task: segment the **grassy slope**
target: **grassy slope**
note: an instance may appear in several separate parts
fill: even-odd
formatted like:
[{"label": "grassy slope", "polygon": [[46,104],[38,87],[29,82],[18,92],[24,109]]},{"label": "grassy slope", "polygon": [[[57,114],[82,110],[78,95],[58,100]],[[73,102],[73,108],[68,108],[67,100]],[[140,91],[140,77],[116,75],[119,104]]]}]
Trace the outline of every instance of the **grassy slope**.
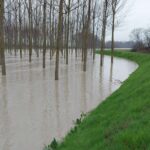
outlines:
[{"label": "grassy slope", "polygon": [[[76,132],[68,135],[64,140],[64,141],[58,148],[58,150],[129,150],[150,150],[150,55],[136,53],[126,52],[115,52],[115,56],[122,57],[132,60],[138,63],[140,67],[130,76],[128,80],[126,80],[119,90],[118,90],[109,97],[85,118],[83,122],[79,126]],[[105,52],[109,55],[111,52]]]}]

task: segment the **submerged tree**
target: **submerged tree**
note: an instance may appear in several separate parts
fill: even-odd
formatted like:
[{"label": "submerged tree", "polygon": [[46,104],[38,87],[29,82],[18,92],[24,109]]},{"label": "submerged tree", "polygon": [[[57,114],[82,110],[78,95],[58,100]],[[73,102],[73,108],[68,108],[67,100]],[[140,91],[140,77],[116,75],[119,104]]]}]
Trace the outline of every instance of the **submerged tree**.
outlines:
[{"label": "submerged tree", "polygon": [[71,3],[71,0],[68,0],[67,11],[67,32],[66,30],[67,34],[66,37],[67,35],[66,42],[66,64],[68,64],[68,50],[69,46],[68,48],[69,44],[69,38],[70,24],[70,9],[71,5],[70,7]]},{"label": "submerged tree", "polygon": [[59,78],[59,53],[61,46],[61,40],[62,34],[63,28],[62,30],[63,20],[63,0],[60,0],[59,5],[59,13],[58,20],[57,35],[57,43],[56,47],[57,45],[56,50],[56,59],[55,74],[55,80],[58,80]]},{"label": "submerged tree", "polygon": [[33,48],[32,43],[32,30],[33,32],[32,28],[33,24],[32,23],[32,1],[30,0],[28,0],[29,4],[28,8],[28,12],[29,26],[29,62],[33,61],[32,60],[32,46]]},{"label": "submerged tree", "polygon": [[103,5],[103,11],[102,26],[101,41],[101,60],[100,58],[101,62],[100,60],[100,65],[103,66],[103,57],[104,53],[103,55],[104,51],[105,45],[106,29],[108,16],[109,4],[109,0],[104,0]]},{"label": "submerged tree", "polygon": [[45,68],[45,64],[46,50],[46,12],[47,2],[48,1],[44,0],[43,9],[43,34],[44,38],[43,43],[43,68]]},{"label": "submerged tree", "polygon": [[90,28],[91,14],[91,0],[89,0],[88,3],[88,12],[87,16],[86,21],[83,27],[83,35],[84,33],[83,42],[83,46],[84,50],[83,48],[84,56],[84,60],[83,71],[86,71],[87,55],[87,50],[88,40],[88,36],[90,32]]},{"label": "submerged tree", "polygon": [[95,19],[96,13],[96,7],[97,3],[96,0],[94,5],[93,12],[93,36],[92,41],[93,55],[93,60],[95,60],[95,23],[96,17]]},{"label": "submerged tree", "polygon": [[[77,59],[77,53],[82,55],[83,66],[83,70],[86,71],[87,69],[87,56],[89,51],[93,58],[94,61],[95,57],[95,49],[100,47],[101,51],[101,66],[103,63],[103,52],[105,47],[105,43],[106,31],[108,23],[108,15],[111,21],[112,29],[112,53],[114,49],[114,38],[115,26],[116,14],[118,14],[118,9],[120,5],[124,0],[64,0],[12,0],[6,0],[7,7],[5,7],[7,13],[5,13],[5,25],[1,24],[1,31],[4,27],[4,31],[5,36],[3,37],[5,42],[1,41],[6,46],[5,48],[8,49],[9,53],[15,52],[15,57],[20,50],[20,58],[22,58],[26,52],[29,52],[29,63],[32,59],[32,53],[36,52],[35,53],[38,58],[42,49],[43,51],[43,68],[47,67],[46,66],[46,51],[49,51],[51,61],[55,53],[56,57],[55,79],[58,80],[59,76],[59,53],[61,52],[66,64],[69,64],[69,54],[73,54],[75,48],[75,56]],[[1,61],[5,61],[2,50],[1,51]],[[4,49],[3,44],[1,44],[1,49]],[[110,16],[110,9],[112,14]],[[101,35],[98,33],[101,32]],[[101,41],[99,40],[101,37]]]},{"label": "submerged tree", "polygon": [[19,13],[18,11],[19,15],[18,13],[19,23],[19,42],[20,54],[20,58],[22,58],[22,13],[21,9],[22,5],[21,4],[21,0],[18,1]]},{"label": "submerged tree", "polygon": [[5,59],[5,53],[4,48],[5,50],[4,39],[4,0],[0,0],[0,57],[1,55],[0,59],[2,67],[2,75],[6,75]]},{"label": "submerged tree", "polygon": [[125,6],[126,0],[111,0],[111,5],[112,19],[112,27],[111,32],[112,30],[112,35],[111,50],[111,63],[113,63],[113,59],[114,47],[114,39],[115,25],[116,21],[115,23],[116,19],[116,15],[120,12],[118,11],[122,11],[120,10]]}]

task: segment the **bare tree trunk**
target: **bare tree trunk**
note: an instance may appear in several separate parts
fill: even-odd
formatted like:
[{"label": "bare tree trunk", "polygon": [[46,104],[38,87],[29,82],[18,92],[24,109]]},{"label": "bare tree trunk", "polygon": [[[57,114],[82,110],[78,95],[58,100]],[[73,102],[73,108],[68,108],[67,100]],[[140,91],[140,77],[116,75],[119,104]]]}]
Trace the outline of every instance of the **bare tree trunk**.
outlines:
[{"label": "bare tree trunk", "polygon": [[84,59],[84,37],[85,39],[84,34],[85,20],[85,8],[86,4],[85,6],[86,1],[84,0],[83,5],[82,18],[82,24],[83,28],[82,33],[82,62]]},{"label": "bare tree trunk", "polygon": [[66,40],[67,38],[66,43],[66,64],[68,64],[68,53],[69,39],[70,25],[70,6],[71,0],[68,1],[67,12],[68,12],[67,17],[67,36]]},{"label": "bare tree trunk", "polygon": [[52,2],[54,1],[51,0],[50,7],[49,20],[50,18],[50,24],[49,29],[50,27],[50,61],[52,58],[52,42],[53,44],[52,40],[53,41],[52,28],[52,7],[53,3]]},{"label": "bare tree trunk", "polygon": [[104,2],[103,11],[103,15],[102,28],[101,43],[101,54],[100,65],[103,66],[103,54],[104,56],[103,52],[104,54],[105,43],[106,29],[107,22],[107,18],[108,4],[108,0],[105,0]]},{"label": "bare tree trunk", "polygon": [[[39,40],[39,38],[40,37],[36,36],[34,38],[34,45],[36,49],[36,54],[38,58],[39,56],[39,42],[38,44]],[[35,27],[39,32],[39,25],[38,14],[39,16],[38,11],[38,7],[36,7],[35,12],[35,26],[37,27]]]},{"label": "bare tree trunk", "polygon": [[114,43],[114,37],[115,27],[115,23],[116,13],[120,13],[119,12],[122,8],[122,6],[123,8],[126,2],[125,0],[111,0],[111,4],[112,14],[112,34],[111,49],[111,63],[113,63],[114,59],[113,60],[114,46],[115,46]]},{"label": "bare tree trunk", "polygon": [[96,2],[94,7],[93,14],[93,43],[92,41],[93,45],[93,60],[95,60],[95,20],[96,6]]},{"label": "bare tree trunk", "polygon": [[[79,32],[78,34],[79,30],[79,6],[77,9],[77,16],[76,29],[76,37],[75,41],[76,39],[75,43],[76,41],[75,52],[76,57],[77,59],[78,47],[79,47],[78,44],[79,44],[78,41],[78,36]],[[80,2],[79,0],[78,0],[78,7]]]},{"label": "bare tree trunk", "polygon": [[115,23],[115,14],[113,14],[112,28],[112,36],[111,49],[111,63],[113,63],[114,59],[113,60],[114,48],[114,37]]},{"label": "bare tree trunk", "polygon": [[46,8],[47,2],[48,1],[44,0],[43,9],[43,33],[44,37],[43,46],[43,68],[45,68],[45,64],[46,50]]},{"label": "bare tree trunk", "polygon": [[88,17],[85,25],[84,32],[84,60],[83,71],[86,71],[87,55],[87,52],[88,38],[90,28],[90,24],[91,10],[91,0],[89,0],[88,3],[88,16],[86,17]]},{"label": "bare tree trunk", "polygon": [[[17,13],[17,6],[15,6],[15,20],[14,33],[14,44],[15,56],[17,55],[17,44],[18,40],[17,42],[18,36],[18,27],[17,16],[18,18]],[[16,5],[16,4],[15,3],[15,5]]]},{"label": "bare tree trunk", "polygon": [[[66,61],[67,62],[66,54],[67,50],[67,15],[65,15],[64,18],[64,42],[65,44],[64,51],[63,55],[64,53],[64,58]],[[66,62],[66,64],[67,64],[67,63]]]},{"label": "bare tree trunk", "polygon": [[[53,55],[54,55],[55,43],[55,15],[54,8],[53,6],[52,17],[52,36],[53,34],[51,41],[52,39],[51,44],[52,49],[51,54],[51,60]],[[54,1],[53,2],[54,4]]]},{"label": "bare tree trunk", "polygon": [[[75,20],[72,20],[71,29],[71,38],[70,43],[71,41],[71,47],[74,48],[74,37],[75,25]],[[72,52],[73,54],[73,49]]]},{"label": "bare tree trunk", "polygon": [[29,62],[33,61],[32,60],[32,4],[31,0],[29,0],[29,7],[28,11],[29,23]]},{"label": "bare tree trunk", "polygon": [[20,54],[20,58],[22,58],[22,24],[21,11],[21,1],[19,0],[19,42]]},{"label": "bare tree trunk", "polygon": [[8,39],[8,48],[11,53],[12,47],[13,36],[12,31],[12,17],[11,10],[9,7],[8,14],[8,24],[9,22],[8,29],[8,35],[7,33]]},{"label": "bare tree trunk", "polygon": [[63,0],[60,0],[59,7],[59,16],[58,23],[57,38],[57,44],[56,55],[56,59],[55,74],[55,80],[59,80],[59,55],[60,47],[62,32],[63,17]]},{"label": "bare tree trunk", "polygon": [[5,50],[4,39],[4,0],[1,0],[0,3],[0,49],[1,59],[2,71],[2,75],[4,75],[5,77],[6,73],[5,60],[5,52],[4,48]]}]

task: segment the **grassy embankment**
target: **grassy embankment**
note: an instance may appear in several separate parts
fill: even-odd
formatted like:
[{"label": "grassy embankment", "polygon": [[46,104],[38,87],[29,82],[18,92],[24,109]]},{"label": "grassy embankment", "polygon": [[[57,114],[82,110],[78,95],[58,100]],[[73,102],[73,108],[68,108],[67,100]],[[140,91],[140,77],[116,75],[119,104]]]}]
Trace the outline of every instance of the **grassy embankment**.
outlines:
[{"label": "grassy embankment", "polygon": [[[124,83],[119,90],[116,91],[86,117],[80,125],[75,130],[68,134],[61,144],[55,149],[60,150],[150,150],[150,55],[142,54],[138,53],[124,52],[115,52],[115,56],[120,57],[126,58],[134,61],[138,63],[139,67]],[[109,56],[110,52],[104,52]]]}]

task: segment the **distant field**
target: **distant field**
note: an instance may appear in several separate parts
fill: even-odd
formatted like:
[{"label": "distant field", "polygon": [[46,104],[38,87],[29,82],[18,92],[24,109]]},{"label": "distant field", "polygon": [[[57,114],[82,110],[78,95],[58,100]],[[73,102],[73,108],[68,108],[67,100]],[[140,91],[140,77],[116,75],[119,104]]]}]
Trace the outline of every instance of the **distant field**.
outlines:
[{"label": "distant field", "polygon": [[[131,48],[115,48],[115,50],[118,50],[123,51],[121,50],[125,51],[129,51],[133,49]],[[107,50],[112,50],[110,48],[106,48],[108,49],[104,49]]]}]

